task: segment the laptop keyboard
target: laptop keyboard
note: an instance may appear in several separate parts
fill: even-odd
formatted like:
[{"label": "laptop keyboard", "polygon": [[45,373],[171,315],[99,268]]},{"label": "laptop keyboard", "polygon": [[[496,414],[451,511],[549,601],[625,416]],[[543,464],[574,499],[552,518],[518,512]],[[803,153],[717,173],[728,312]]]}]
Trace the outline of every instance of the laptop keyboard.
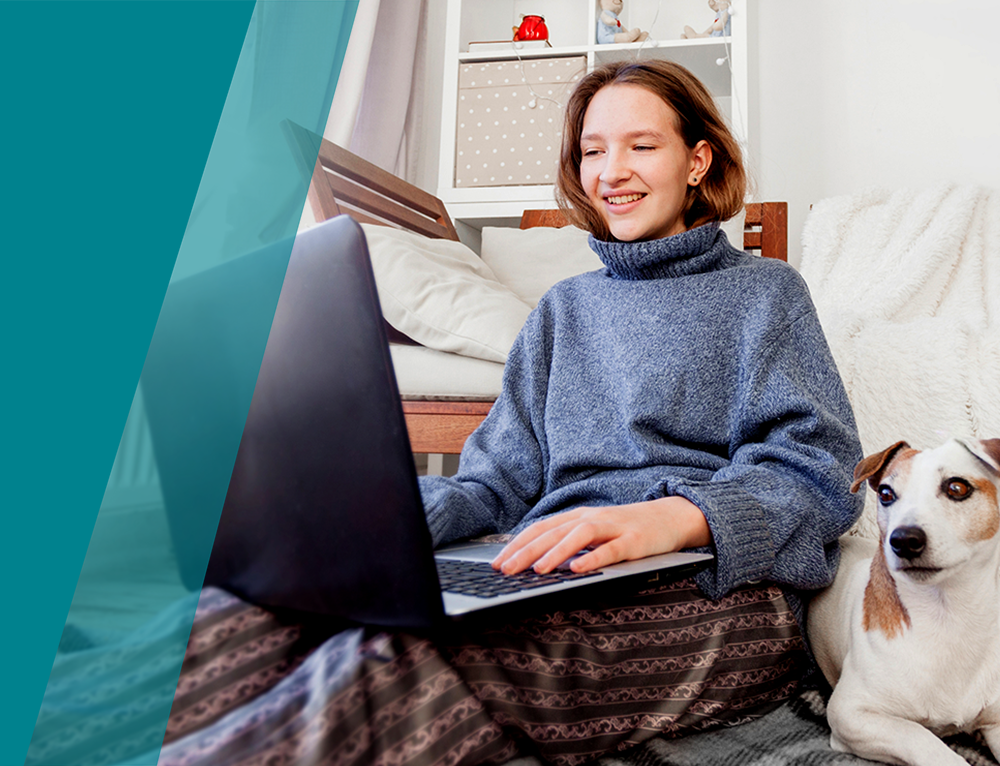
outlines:
[{"label": "laptop keyboard", "polygon": [[541,576],[530,569],[514,575],[506,575],[494,569],[486,562],[440,559],[436,561],[442,590],[459,594],[487,598],[589,577],[600,576],[602,572],[575,573],[568,570],[557,570]]}]

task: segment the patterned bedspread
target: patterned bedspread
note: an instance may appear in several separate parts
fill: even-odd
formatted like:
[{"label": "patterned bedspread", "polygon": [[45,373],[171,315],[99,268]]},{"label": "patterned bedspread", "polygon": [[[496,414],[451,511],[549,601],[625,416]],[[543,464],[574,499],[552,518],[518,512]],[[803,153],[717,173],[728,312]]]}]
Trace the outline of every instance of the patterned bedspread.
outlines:
[{"label": "patterned bedspread", "polygon": [[[108,644],[68,627],[46,697],[26,763],[91,763],[154,764],[164,739],[163,722],[144,718],[143,695],[126,695],[127,704],[116,704],[114,694],[88,700],[73,688],[75,682],[92,680],[95,673],[108,673],[119,662],[134,668],[125,680],[135,688],[156,689],[164,668],[157,660],[158,635],[164,639],[179,628],[166,614],[145,630],[140,642],[133,636]],[[620,754],[599,758],[592,766],[813,766],[867,764],[871,762],[831,750],[823,697],[818,691],[802,691],[764,717],[739,725],[675,739],[657,737]],[[234,689],[234,699],[256,696],[246,688],[257,684],[261,693],[274,685],[269,676],[279,677],[289,670],[281,664],[299,664],[324,638],[324,631],[309,632],[291,628],[269,632],[264,646],[251,643],[234,667],[214,667],[210,664],[184,676],[201,684],[224,683]],[[240,705],[215,710],[195,704],[178,710],[178,701],[191,696],[191,690],[179,688],[166,739],[167,744],[191,731],[232,718],[236,726],[247,714]],[[961,735],[947,739],[950,747],[975,766],[996,764],[981,738]],[[534,758],[520,758],[506,766],[545,766]],[[209,753],[207,759],[196,762],[217,766]],[[143,655],[139,664],[135,664],[137,651]],[[254,625],[244,625],[247,632],[253,633]]]}]

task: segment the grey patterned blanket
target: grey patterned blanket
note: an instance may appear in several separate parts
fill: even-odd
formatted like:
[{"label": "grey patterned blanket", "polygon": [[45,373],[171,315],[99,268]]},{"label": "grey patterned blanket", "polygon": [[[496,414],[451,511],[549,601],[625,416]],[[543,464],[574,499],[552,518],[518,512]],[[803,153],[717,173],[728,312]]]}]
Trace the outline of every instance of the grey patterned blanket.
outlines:
[{"label": "grey patterned blanket", "polygon": [[[731,728],[703,733],[676,740],[654,739],[629,751],[625,757],[601,759],[600,766],[822,766],[830,765],[845,766],[871,764],[868,760],[832,750],[829,744],[830,731],[825,720],[825,703],[817,691],[805,691],[769,714],[755,721]],[[992,766],[996,764],[982,740],[968,735],[960,735],[946,740],[952,748],[974,766]]]}]

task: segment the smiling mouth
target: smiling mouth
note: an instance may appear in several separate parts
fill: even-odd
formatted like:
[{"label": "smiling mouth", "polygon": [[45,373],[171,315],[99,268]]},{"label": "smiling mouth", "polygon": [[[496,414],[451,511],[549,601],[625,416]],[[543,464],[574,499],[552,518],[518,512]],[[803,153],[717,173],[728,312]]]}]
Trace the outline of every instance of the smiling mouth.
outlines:
[{"label": "smiling mouth", "polygon": [[605,201],[614,205],[622,205],[637,201],[646,196],[646,194],[638,193],[619,196],[609,196],[605,197]]}]

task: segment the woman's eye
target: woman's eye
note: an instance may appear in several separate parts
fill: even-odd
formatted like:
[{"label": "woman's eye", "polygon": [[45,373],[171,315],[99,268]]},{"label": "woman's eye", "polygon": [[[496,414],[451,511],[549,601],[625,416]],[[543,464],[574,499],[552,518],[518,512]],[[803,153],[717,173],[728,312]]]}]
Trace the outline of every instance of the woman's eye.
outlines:
[{"label": "woman's eye", "polygon": [[880,504],[884,506],[888,506],[896,500],[896,495],[893,489],[887,485],[883,484],[878,487],[876,491]]},{"label": "woman's eye", "polygon": [[637,146],[636,145],[635,150],[640,151],[650,151],[654,150],[655,147],[649,146]]},{"label": "woman's eye", "polygon": [[945,481],[943,485],[944,492],[950,499],[958,501],[965,500],[972,492],[972,487],[968,482],[961,478],[953,477]]}]

